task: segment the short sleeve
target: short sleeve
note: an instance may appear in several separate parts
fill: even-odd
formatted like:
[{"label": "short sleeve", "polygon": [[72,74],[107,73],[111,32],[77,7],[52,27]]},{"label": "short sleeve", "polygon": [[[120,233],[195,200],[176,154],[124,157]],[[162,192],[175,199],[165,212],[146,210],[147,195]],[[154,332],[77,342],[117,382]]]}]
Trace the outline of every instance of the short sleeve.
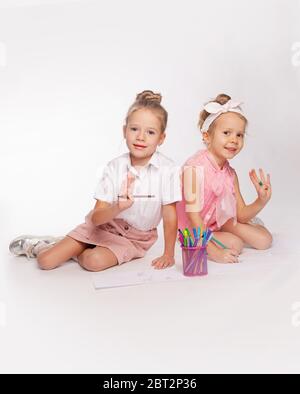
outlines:
[{"label": "short sleeve", "polygon": [[167,168],[163,171],[162,184],[162,205],[167,205],[181,201],[182,201],[182,197],[181,176],[181,170],[180,166],[171,166]]},{"label": "short sleeve", "polygon": [[117,200],[116,191],[113,173],[112,169],[108,166],[106,166],[103,170],[98,183],[95,190],[94,197],[96,200],[103,201],[108,203],[112,203],[116,201]]}]

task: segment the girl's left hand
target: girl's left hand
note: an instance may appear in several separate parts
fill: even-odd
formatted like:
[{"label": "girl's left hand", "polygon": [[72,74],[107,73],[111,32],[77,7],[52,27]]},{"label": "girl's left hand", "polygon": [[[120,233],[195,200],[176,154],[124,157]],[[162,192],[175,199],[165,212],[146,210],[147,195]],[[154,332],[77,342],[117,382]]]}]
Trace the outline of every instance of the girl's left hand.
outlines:
[{"label": "girl's left hand", "polygon": [[258,177],[255,170],[254,169],[250,171],[249,176],[257,191],[259,200],[265,205],[268,203],[271,198],[272,194],[272,188],[271,184],[270,175],[265,176],[264,170],[260,169],[259,170],[260,176],[260,180]]},{"label": "girl's left hand", "polygon": [[152,265],[155,269],[160,270],[168,268],[174,265],[175,263],[175,258],[171,256],[167,255],[163,255],[162,257],[155,259],[152,263]]}]

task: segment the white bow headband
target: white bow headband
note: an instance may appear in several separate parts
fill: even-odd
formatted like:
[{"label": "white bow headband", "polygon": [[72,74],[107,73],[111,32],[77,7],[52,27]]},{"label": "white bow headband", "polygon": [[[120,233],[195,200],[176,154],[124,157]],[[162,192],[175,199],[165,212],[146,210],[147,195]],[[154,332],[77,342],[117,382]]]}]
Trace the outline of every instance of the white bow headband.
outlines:
[{"label": "white bow headband", "polygon": [[245,116],[241,106],[244,103],[240,102],[236,102],[232,100],[231,100],[226,103],[227,104],[222,105],[218,103],[214,102],[210,102],[204,106],[204,110],[210,114],[205,121],[201,129],[202,134],[203,133],[208,131],[212,123],[221,115],[225,113],[232,112],[240,114],[243,116]]}]

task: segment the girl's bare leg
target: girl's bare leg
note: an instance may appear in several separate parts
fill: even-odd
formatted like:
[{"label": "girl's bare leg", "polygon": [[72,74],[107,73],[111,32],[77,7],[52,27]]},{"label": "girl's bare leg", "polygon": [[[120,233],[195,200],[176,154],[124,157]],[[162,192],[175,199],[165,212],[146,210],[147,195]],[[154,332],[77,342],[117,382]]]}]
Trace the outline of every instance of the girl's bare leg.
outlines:
[{"label": "girl's bare leg", "polygon": [[111,251],[107,248],[97,246],[93,249],[86,249],[79,255],[78,260],[79,264],[85,269],[92,272],[98,272],[112,267],[118,265],[118,261],[116,255]]},{"label": "girl's bare leg", "polygon": [[220,231],[218,232],[214,232],[214,237],[219,241],[225,245],[228,249],[233,249],[237,251],[239,255],[240,254],[242,253],[244,247],[244,243],[242,239],[235,235],[231,233]]},{"label": "girl's bare leg", "polygon": [[273,238],[270,232],[264,227],[260,225],[252,224],[246,224],[238,223],[234,226],[233,220],[229,220],[222,228],[221,231],[228,232],[235,235],[243,240],[245,244],[249,245],[249,246],[259,250],[267,250],[272,246]]},{"label": "girl's bare leg", "polygon": [[71,258],[79,256],[83,251],[89,247],[89,245],[75,240],[67,236],[55,245],[50,247],[49,249],[43,250],[37,255],[37,260],[40,268],[44,270],[51,270],[56,268],[60,266],[64,263],[70,260]]}]

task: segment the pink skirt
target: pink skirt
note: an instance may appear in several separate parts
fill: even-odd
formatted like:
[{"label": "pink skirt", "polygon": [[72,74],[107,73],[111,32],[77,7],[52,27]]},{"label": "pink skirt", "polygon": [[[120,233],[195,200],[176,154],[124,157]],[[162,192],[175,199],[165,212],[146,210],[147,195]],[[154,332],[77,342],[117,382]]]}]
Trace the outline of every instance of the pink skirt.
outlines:
[{"label": "pink skirt", "polygon": [[73,239],[87,244],[107,248],[113,252],[117,258],[119,265],[132,260],[144,257],[147,251],[151,248],[158,238],[157,229],[155,229],[148,231],[141,231],[131,226],[125,221],[122,219],[115,219],[105,224],[98,226],[94,226],[91,222],[92,211],[85,217],[85,223],[78,226],[66,235]]}]

